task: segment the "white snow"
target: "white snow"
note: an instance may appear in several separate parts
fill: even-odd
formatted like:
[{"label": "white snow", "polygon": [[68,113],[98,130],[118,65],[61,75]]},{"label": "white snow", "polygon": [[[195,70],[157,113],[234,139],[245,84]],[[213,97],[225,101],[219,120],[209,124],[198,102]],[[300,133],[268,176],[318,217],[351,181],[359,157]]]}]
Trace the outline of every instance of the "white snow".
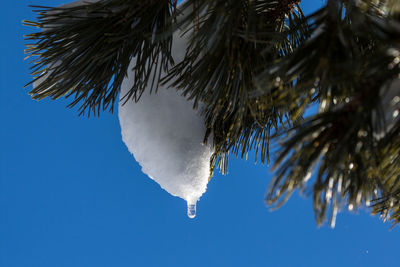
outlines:
[{"label": "white snow", "polygon": [[[206,190],[210,174],[210,158],[213,152],[211,145],[202,144],[205,132],[204,119],[193,107],[193,102],[187,100],[172,88],[159,87],[158,92],[150,94],[147,89],[138,102],[129,101],[122,105],[125,101],[121,99],[119,107],[119,116],[123,140],[131,153],[141,166],[143,172],[156,182],[171,195],[180,197],[188,201],[188,215],[194,218],[195,204]],[[181,38],[179,33],[175,33],[173,41],[172,54],[176,63],[182,60],[187,46],[185,38]],[[131,71],[122,84],[122,90],[120,94],[120,99],[124,97],[133,83]],[[132,59],[131,68],[135,64]]]}]

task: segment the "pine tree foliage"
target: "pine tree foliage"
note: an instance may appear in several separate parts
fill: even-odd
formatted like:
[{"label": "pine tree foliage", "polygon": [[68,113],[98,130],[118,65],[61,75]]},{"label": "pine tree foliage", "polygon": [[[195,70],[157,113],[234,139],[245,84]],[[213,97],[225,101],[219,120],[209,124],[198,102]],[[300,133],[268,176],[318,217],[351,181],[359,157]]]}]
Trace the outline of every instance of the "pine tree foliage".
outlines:
[{"label": "pine tree foliage", "polygon": [[[334,225],[337,211],[345,206],[352,210],[365,204],[369,206],[373,199],[373,212],[379,212],[385,219],[389,218],[398,223],[399,165],[394,164],[399,154],[385,153],[394,149],[393,144],[399,137],[398,127],[399,121],[390,119],[385,122],[385,112],[381,102],[387,92],[395,90],[396,95],[400,94],[399,84],[392,81],[398,78],[398,26],[400,26],[394,17],[384,17],[381,6],[375,4],[360,6],[355,2],[328,1],[327,6],[312,15],[314,32],[303,46],[277,64],[276,70],[267,72],[262,75],[261,81],[267,81],[277,75],[284,82],[296,81],[295,90],[288,90],[283,84],[281,89],[287,97],[286,101],[295,101],[302,100],[308,103],[317,101],[320,112],[301,121],[285,133],[286,137],[279,155],[275,162],[277,170],[266,198],[268,203],[278,206],[286,201],[294,190],[305,187],[312,173],[316,174],[312,186],[314,206],[318,223],[323,223],[329,211],[331,225]],[[395,116],[399,106],[397,100],[385,105],[396,105]],[[304,103],[298,103],[301,108]]]},{"label": "pine tree foliage", "polygon": [[227,155],[230,151],[243,157],[250,149],[255,149],[256,153],[260,152],[262,162],[268,159],[269,149],[269,137],[271,128],[277,128],[279,122],[287,111],[284,107],[278,109],[271,105],[275,99],[269,94],[265,94],[261,97],[249,98],[255,87],[254,79],[267,64],[288,53],[293,52],[295,48],[308,34],[307,27],[303,27],[298,31],[288,32],[293,27],[301,22],[303,16],[297,5],[297,1],[287,1],[282,3],[269,1],[247,1],[235,0],[203,1],[196,5],[197,0],[188,0],[187,5],[196,7],[188,17],[195,17],[201,15],[199,21],[192,26],[194,32],[185,59],[171,69],[164,81],[176,79],[172,85],[182,90],[183,94],[195,100],[195,105],[200,101],[205,104],[204,112],[206,117],[206,125],[208,130],[205,141],[210,133],[214,133],[214,142],[217,155],[221,155],[219,168],[226,172]]},{"label": "pine tree foliage", "polygon": [[[141,1],[103,0],[70,7],[36,7],[38,14],[37,22],[25,21],[26,25],[38,27],[42,30],[28,35],[27,53],[33,57],[32,73],[38,85],[30,92],[34,99],[73,97],[70,106],[80,105],[80,112],[96,113],[108,109],[112,111],[132,57],[136,58],[135,83],[125,99],[139,101],[145,87],[156,89],[160,83],[169,84],[195,103],[194,107],[203,111],[207,130],[205,140],[212,136],[215,153],[211,164],[226,173],[229,154],[247,158],[249,151],[255,151],[256,159],[269,163],[270,142],[280,143],[276,155],[271,156],[275,175],[266,194],[266,202],[275,209],[284,204],[297,189],[312,195],[317,224],[321,224],[328,218],[330,225],[334,227],[337,213],[342,209],[356,210],[363,207],[396,225],[400,222],[400,122],[398,118],[400,107],[400,3],[396,0],[328,0],[322,8],[307,16],[302,13],[298,0],[187,0],[177,8],[176,1],[168,0]],[[189,39],[185,57],[181,62],[174,62],[171,55],[172,35],[179,27]]]},{"label": "pine tree foliage", "polygon": [[[35,7],[39,15],[38,22],[24,22],[28,25],[39,27],[44,30],[27,35],[27,40],[34,40],[33,44],[28,45],[27,52],[31,55],[41,55],[34,60],[32,74],[40,74],[35,80],[44,79],[31,93],[34,99],[41,99],[49,96],[54,99],[64,96],[76,96],[70,106],[81,103],[81,113],[88,109],[89,113],[108,109],[112,109],[131,60],[134,56],[138,63],[135,68],[135,83],[128,97],[138,99],[146,86],[150,83],[156,86],[159,79],[160,70],[166,70],[173,61],[170,54],[172,35],[171,29],[172,21],[171,6],[175,3],[168,1],[112,1],[97,2],[65,8]],[[165,34],[163,38],[159,39],[158,34]]]}]

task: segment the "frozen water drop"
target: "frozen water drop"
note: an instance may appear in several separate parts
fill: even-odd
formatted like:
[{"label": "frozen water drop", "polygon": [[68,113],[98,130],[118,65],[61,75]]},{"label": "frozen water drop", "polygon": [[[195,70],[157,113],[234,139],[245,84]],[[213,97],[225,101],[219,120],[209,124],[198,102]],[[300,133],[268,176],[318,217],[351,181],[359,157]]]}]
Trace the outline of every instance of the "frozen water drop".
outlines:
[{"label": "frozen water drop", "polygon": [[187,205],[187,214],[189,218],[194,218],[196,215],[196,202],[189,202],[188,200]]}]

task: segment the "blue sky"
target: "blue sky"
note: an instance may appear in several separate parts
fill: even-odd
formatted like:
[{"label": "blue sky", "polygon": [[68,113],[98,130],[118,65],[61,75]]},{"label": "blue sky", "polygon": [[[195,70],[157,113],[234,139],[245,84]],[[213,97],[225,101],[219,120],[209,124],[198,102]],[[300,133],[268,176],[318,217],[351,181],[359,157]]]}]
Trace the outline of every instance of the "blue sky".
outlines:
[{"label": "blue sky", "polygon": [[[0,21],[2,36],[0,47],[2,51],[0,89],[0,149],[0,267],[117,266],[271,266],[399,266],[399,227],[389,232],[390,224],[385,224],[361,210],[356,215],[345,212],[338,215],[336,228],[332,230],[326,225],[320,228],[315,225],[310,198],[296,195],[278,211],[270,212],[263,202],[264,194],[271,176],[267,166],[255,165],[251,161],[231,160],[229,176],[215,175],[198,205],[198,216],[192,220],[186,217],[186,201],[171,196],[143,174],[121,140],[117,114],[105,113],[99,118],[78,117],[76,109],[66,109],[67,100],[33,102],[23,87],[30,79],[28,62],[24,60],[23,35],[30,31],[21,25],[21,20],[35,18],[28,5],[59,5],[66,1],[34,0],[20,0],[2,2],[3,12]],[[307,0],[303,6],[308,13],[320,5],[321,1]]]}]

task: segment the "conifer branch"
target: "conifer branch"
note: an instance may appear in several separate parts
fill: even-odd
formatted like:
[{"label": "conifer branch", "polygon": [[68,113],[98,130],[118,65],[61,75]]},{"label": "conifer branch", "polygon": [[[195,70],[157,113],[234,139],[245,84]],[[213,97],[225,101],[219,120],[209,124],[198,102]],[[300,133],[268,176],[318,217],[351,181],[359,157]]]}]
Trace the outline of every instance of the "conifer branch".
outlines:
[{"label": "conifer branch", "polygon": [[[312,36],[304,45],[292,54],[280,60],[272,71],[267,69],[258,79],[262,83],[279,76],[282,82],[278,94],[283,96],[284,101],[290,100],[307,105],[300,105],[302,114],[306,106],[318,102],[319,112],[301,121],[288,131],[284,129],[280,137],[286,136],[275,163],[276,173],[266,197],[267,203],[279,208],[297,188],[302,191],[311,183],[312,188],[308,187],[313,196],[317,224],[324,223],[329,211],[330,224],[334,226],[337,212],[345,207],[351,210],[374,203],[373,213],[378,213],[398,224],[398,210],[400,206],[398,201],[399,167],[396,152],[399,148],[397,143],[389,144],[388,140],[395,141],[399,134],[399,128],[393,127],[388,132],[381,100],[385,97],[385,87],[390,86],[393,94],[389,102],[384,104],[398,111],[400,104],[391,102],[400,95],[397,80],[399,76],[398,58],[400,33],[399,22],[393,17],[386,17],[379,13],[374,5],[359,6],[350,1],[330,1],[327,6],[312,15],[314,22]],[[294,81],[296,85],[292,88],[284,85]],[[381,140],[382,135],[386,137]]]},{"label": "conifer branch", "polygon": [[33,6],[38,14],[38,22],[24,21],[25,25],[39,27],[42,31],[26,35],[26,39],[34,43],[27,45],[26,53],[33,57],[32,75],[38,75],[33,82],[38,84],[30,93],[34,99],[68,97],[73,96],[74,100],[69,106],[81,104],[80,111],[82,115],[88,109],[88,114],[95,113],[108,109],[112,110],[123,80],[127,73],[129,64],[132,58],[136,56],[136,65],[133,70],[135,74],[135,82],[127,98],[133,98],[137,101],[145,88],[150,84],[156,89],[158,76],[161,70],[166,70],[173,61],[170,54],[172,38],[171,26],[173,18],[175,3],[168,0],[150,1],[142,1],[104,0],[98,2],[55,8]]},{"label": "conifer branch", "polygon": [[[244,157],[253,149],[262,163],[269,162],[270,142],[283,138],[274,163],[275,175],[266,196],[266,202],[274,208],[283,205],[295,190],[307,190],[313,197],[317,223],[322,224],[328,217],[331,225],[335,224],[336,214],[342,209],[356,210],[364,206],[369,207],[372,214],[377,214],[397,225],[400,221],[400,123],[397,117],[400,109],[399,69],[400,57],[400,8],[397,0],[328,0],[324,7],[305,17],[299,6],[299,0],[274,1],[270,0],[187,0],[177,9],[176,1],[166,0],[143,1],[103,0],[70,7],[37,7],[38,22],[25,21],[25,25],[39,27],[42,31],[28,35],[27,53],[34,58],[32,70],[37,86],[30,92],[34,99],[68,97],[75,97],[70,106],[81,104],[80,112],[97,113],[107,109],[112,110],[132,58],[136,59],[134,84],[125,99],[133,99],[138,101],[145,88],[157,89],[159,82],[170,85],[195,102],[194,108],[201,108],[206,120],[207,131],[204,141],[212,134],[215,153],[210,163],[225,173],[229,154]],[[171,55],[172,33],[179,29],[190,38],[183,62],[173,62]],[[160,77],[161,72],[167,73],[166,77]]]},{"label": "conifer branch", "polygon": [[164,84],[173,81],[172,86],[182,90],[183,94],[194,101],[196,107],[199,102],[204,103],[203,109],[206,119],[207,132],[205,141],[212,132],[216,153],[219,158],[218,165],[222,171],[226,171],[228,155],[229,151],[242,157],[254,148],[260,153],[262,163],[268,159],[269,136],[272,128],[276,127],[286,113],[285,109],[279,110],[274,105],[274,99],[270,96],[265,95],[260,98],[250,98],[250,93],[256,90],[254,83],[254,78],[266,64],[288,53],[292,52],[301,41],[306,39],[308,33],[306,26],[300,27],[300,31],[291,31],[291,27],[302,19],[302,14],[297,5],[298,1],[261,1],[226,0],[222,1],[203,1],[196,11],[200,14],[199,23],[194,31],[184,60],[172,68],[167,77],[163,79]]}]

